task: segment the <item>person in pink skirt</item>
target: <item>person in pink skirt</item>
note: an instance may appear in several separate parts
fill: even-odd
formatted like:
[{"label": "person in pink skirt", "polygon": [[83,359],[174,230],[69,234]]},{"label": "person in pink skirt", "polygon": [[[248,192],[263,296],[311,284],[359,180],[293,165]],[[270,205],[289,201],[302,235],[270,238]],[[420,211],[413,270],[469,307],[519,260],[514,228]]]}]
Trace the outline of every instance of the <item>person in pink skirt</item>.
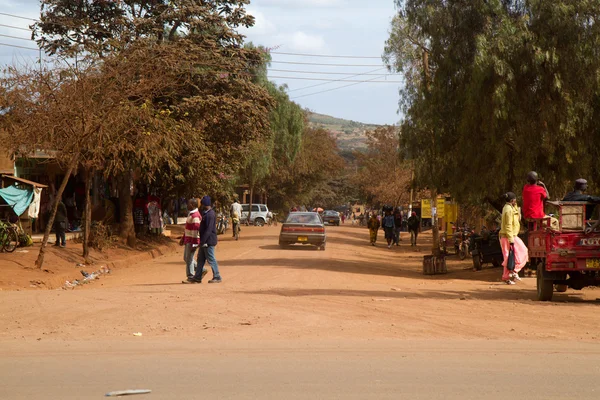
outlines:
[{"label": "person in pink skirt", "polygon": [[[502,280],[507,284],[512,285],[521,280],[518,274],[521,269],[525,266],[528,261],[528,250],[526,246],[518,236],[520,229],[521,212],[517,204],[516,196],[513,192],[509,192],[504,195],[506,203],[502,212],[502,224],[499,236],[504,259],[503,264],[503,271]],[[508,267],[509,254],[512,249],[514,256],[514,270],[509,270]]]}]

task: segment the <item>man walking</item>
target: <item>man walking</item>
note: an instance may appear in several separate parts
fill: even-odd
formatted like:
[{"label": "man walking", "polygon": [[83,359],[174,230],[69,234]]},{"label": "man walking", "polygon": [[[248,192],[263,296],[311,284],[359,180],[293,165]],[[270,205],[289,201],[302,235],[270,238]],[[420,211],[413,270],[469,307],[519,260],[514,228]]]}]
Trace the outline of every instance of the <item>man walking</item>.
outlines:
[{"label": "man walking", "polygon": [[408,229],[411,235],[411,246],[415,247],[417,243],[417,239],[420,228],[420,219],[417,215],[416,212],[412,212],[412,214],[410,218],[409,216],[408,223]]},{"label": "man walking", "polygon": [[213,273],[213,278],[208,283],[221,283],[222,281],[215,256],[215,248],[217,244],[216,219],[215,213],[211,206],[211,198],[205,195],[200,202],[203,208],[202,215],[202,220],[200,224],[200,247],[197,262],[197,269],[195,274],[191,281],[194,283],[201,283],[203,278],[206,274],[205,266],[206,262],[210,265]]},{"label": "man walking", "polygon": [[394,239],[395,229],[395,221],[390,209],[386,207],[385,215],[382,220],[382,224],[385,234],[385,238],[388,245],[388,249],[390,249],[392,245]]},{"label": "man walking", "polygon": [[234,202],[231,206],[230,213],[230,217],[232,218],[233,224],[233,235],[234,239],[236,237],[236,233],[239,228],[241,218],[242,214],[242,207],[240,203],[239,202],[239,197],[236,193],[234,196]]},{"label": "man walking", "polygon": [[67,209],[65,205],[61,199],[57,199],[58,203],[57,210],[55,216],[54,223],[54,227],[56,239],[54,246],[60,247],[62,248],[66,247],[66,234],[65,234],[68,224],[68,217]]},{"label": "man walking", "polygon": [[401,232],[400,234],[402,227],[402,213],[400,209],[400,207],[397,207],[393,214],[394,216],[394,222],[395,226],[394,231],[394,244],[399,247],[399,243],[401,240]]},{"label": "man walking", "polygon": [[188,281],[194,277],[196,269],[196,262],[195,258],[196,252],[200,244],[200,233],[199,231],[202,218],[198,208],[198,202],[196,198],[193,198],[188,201],[188,210],[190,210],[186,221],[184,234],[180,242],[180,244],[184,245],[184,260],[186,264],[186,272]]}]

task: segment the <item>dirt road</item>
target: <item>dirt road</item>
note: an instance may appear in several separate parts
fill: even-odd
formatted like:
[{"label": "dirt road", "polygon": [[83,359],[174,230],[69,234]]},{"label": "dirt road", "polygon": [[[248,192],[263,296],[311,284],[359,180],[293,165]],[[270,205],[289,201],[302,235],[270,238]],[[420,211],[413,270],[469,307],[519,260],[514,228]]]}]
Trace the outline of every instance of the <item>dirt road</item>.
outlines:
[{"label": "dirt road", "polygon": [[182,251],[140,264],[115,270],[111,275],[84,287],[71,290],[0,291],[1,340],[86,340],[92,338],[124,338],[141,331],[145,338],[247,339],[346,338],[425,339],[429,338],[542,339],[565,339],[595,341],[600,335],[599,303],[600,291],[593,289],[556,295],[554,303],[534,302],[535,279],[529,277],[517,286],[509,287],[499,281],[500,271],[495,268],[472,273],[469,262],[449,261],[450,272],[447,276],[427,277],[420,273],[422,256],[429,245],[424,242],[418,252],[410,249],[405,238],[401,247],[389,250],[382,244],[375,248],[368,245],[366,230],[349,227],[329,227],[328,249],[324,251],[302,248],[281,250],[277,245],[278,227],[250,228],[243,229],[241,241],[237,242],[223,236],[217,251],[224,282],[217,285],[181,285],[184,274]]},{"label": "dirt road", "polygon": [[73,290],[50,290],[0,291],[0,399],[93,399],[111,390],[149,387],[155,391],[148,398],[165,399],[232,398],[241,399],[320,398],[503,399],[507,396],[526,399],[596,398],[599,345],[598,289],[560,294],[553,303],[534,302],[535,280],[530,278],[513,288],[500,283],[497,268],[472,273],[469,262],[449,261],[450,271],[446,276],[426,277],[421,274],[421,261],[429,246],[428,237],[416,251],[407,246],[406,236],[400,248],[370,247],[365,229],[349,227],[330,227],[327,251],[304,248],[280,249],[277,245],[278,228],[244,228],[240,242],[222,236],[217,252],[224,282],[220,284],[183,285],[184,269],[181,250],[143,263],[115,269],[112,274]]}]

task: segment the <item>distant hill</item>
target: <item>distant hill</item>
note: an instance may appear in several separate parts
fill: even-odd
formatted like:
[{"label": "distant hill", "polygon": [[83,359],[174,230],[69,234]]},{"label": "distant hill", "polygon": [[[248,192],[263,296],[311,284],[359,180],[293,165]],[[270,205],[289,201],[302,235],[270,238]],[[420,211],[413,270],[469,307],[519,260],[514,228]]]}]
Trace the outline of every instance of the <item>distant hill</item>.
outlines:
[{"label": "distant hill", "polygon": [[377,128],[381,125],[366,124],[354,121],[337,118],[330,116],[312,112],[308,112],[309,126],[317,128],[323,128],[330,132],[335,138],[341,150],[360,150],[366,148],[366,131],[372,130]]}]

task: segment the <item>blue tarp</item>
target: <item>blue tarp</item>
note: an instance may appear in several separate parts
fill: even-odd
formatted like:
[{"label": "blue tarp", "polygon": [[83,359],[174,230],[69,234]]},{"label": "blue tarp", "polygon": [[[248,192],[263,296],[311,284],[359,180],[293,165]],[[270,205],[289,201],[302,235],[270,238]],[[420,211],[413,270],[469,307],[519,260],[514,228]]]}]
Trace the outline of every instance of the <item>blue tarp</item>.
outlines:
[{"label": "blue tarp", "polygon": [[0,190],[0,195],[6,202],[8,204],[12,206],[17,216],[19,216],[27,210],[31,203],[34,195],[32,190],[19,189],[15,186],[10,186]]}]

